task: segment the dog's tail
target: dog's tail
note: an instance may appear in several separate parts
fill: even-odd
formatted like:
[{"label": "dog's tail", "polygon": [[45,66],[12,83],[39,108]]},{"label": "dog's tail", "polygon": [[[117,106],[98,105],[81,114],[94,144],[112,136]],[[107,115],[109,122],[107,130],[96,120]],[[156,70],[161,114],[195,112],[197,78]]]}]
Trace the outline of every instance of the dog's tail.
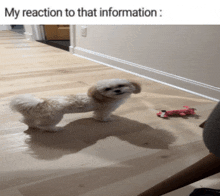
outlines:
[{"label": "dog's tail", "polygon": [[24,95],[20,95],[12,99],[10,103],[10,106],[13,111],[16,111],[22,113],[26,112],[32,108],[34,108],[38,104],[43,102],[44,100],[37,98],[30,94],[26,94]]}]

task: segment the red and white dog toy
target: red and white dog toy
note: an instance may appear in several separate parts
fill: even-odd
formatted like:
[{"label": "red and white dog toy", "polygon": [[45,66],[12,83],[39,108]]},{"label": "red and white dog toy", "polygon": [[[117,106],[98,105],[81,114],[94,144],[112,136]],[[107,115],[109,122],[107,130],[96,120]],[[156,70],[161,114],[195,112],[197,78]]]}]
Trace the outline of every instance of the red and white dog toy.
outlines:
[{"label": "red and white dog toy", "polygon": [[178,115],[182,116],[189,115],[195,115],[194,108],[190,108],[187,106],[182,106],[186,108],[187,109],[177,110],[170,110],[172,111],[161,110],[161,112],[157,113],[157,116],[164,118],[168,118],[168,116]]}]

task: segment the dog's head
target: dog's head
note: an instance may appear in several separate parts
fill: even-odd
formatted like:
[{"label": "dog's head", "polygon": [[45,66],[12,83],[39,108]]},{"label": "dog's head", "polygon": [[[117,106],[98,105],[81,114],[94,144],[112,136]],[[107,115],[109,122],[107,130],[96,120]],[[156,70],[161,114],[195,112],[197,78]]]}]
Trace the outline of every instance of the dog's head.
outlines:
[{"label": "dog's head", "polygon": [[103,80],[98,82],[97,85],[96,85],[92,87],[88,90],[88,96],[95,98],[96,100],[103,101],[115,99],[121,99],[127,97],[131,94],[134,93],[136,94],[141,92],[141,87],[139,83],[133,81],[129,81],[124,79],[110,79],[108,80]]}]

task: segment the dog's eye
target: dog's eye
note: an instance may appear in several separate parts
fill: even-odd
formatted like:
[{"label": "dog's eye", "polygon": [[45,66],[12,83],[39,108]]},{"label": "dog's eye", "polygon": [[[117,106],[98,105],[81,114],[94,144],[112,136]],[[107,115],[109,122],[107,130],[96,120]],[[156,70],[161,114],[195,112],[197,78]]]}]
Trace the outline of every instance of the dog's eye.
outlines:
[{"label": "dog's eye", "polygon": [[106,88],[105,91],[107,91],[111,90],[111,88]]},{"label": "dog's eye", "polygon": [[126,85],[118,85],[118,88],[124,87]]}]

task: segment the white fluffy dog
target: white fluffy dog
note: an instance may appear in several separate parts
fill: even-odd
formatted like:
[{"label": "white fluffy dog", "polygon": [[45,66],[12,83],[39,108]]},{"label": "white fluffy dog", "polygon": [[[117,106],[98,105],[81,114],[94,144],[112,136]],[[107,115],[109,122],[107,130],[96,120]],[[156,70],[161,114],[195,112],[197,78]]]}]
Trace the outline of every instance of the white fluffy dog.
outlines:
[{"label": "white fluffy dog", "polygon": [[94,111],[94,118],[101,121],[108,121],[110,116],[112,112],[118,108],[121,104],[125,102],[128,97],[133,93],[140,93],[141,89],[140,84],[123,79],[110,79],[106,80],[99,81],[96,85],[91,87],[86,94],[80,94],[65,96],[60,96],[43,99],[37,98],[30,94],[20,95],[12,99],[10,105],[13,110],[18,112],[22,114],[23,116],[22,122],[26,124],[31,128],[36,128],[49,131],[57,131],[61,128],[55,127],[62,119],[64,114],[71,113],[77,113]]}]

